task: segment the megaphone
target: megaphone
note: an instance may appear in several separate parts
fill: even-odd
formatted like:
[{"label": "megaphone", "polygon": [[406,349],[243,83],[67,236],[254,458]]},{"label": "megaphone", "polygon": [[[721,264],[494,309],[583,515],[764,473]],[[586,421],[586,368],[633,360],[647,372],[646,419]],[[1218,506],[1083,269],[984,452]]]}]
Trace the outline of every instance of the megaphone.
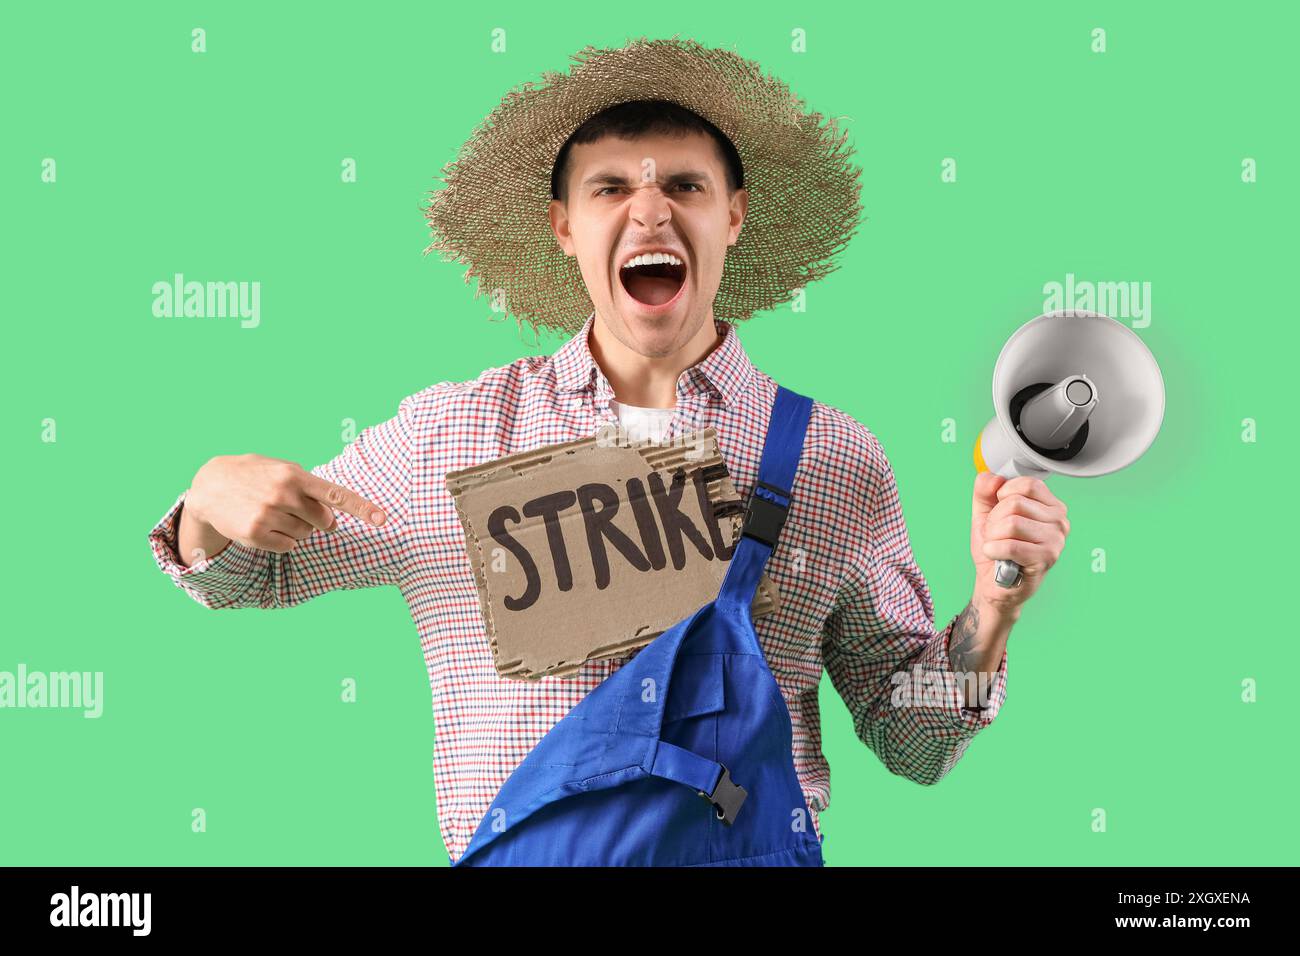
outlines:
[{"label": "megaphone", "polygon": [[[1052,473],[1081,477],[1096,477],[1122,469],[1137,460],[1153,442],[1164,418],[1165,390],[1159,367],[1146,344],[1128,326],[1099,313],[1066,309],[1041,315],[1020,327],[1003,346],[994,370],[992,392],[996,416],[985,426],[975,444],[974,460],[977,471],[991,471],[1006,478],[1028,476],[1046,479]],[[994,579],[1001,587],[1014,588],[1022,581],[1022,568],[1012,560],[998,560]]]}]

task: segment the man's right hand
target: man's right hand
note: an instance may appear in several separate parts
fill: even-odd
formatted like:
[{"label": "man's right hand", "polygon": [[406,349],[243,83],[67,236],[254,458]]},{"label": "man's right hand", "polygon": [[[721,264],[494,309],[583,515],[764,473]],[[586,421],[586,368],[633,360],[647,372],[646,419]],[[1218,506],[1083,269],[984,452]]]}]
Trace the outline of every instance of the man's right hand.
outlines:
[{"label": "man's right hand", "polygon": [[251,548],[285,554],[317,530],[332,531],[336,525],[335,511],[344,511],[378,527],[388,520],[383,510],[350,489],[315,476],[294,462],[252,454],[213,457],[197,472],[183,503],[177,547],[182,563],[188,566],[203,556],[214,557],[232,540]]}]

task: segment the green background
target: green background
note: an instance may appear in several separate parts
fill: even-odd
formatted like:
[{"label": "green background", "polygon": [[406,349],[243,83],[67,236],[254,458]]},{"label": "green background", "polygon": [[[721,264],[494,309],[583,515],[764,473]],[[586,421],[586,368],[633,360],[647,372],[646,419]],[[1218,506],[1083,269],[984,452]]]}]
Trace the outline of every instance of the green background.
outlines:
[{"label": "green background", "polygon": [[[1284,864],[1297,860],[1294,681],[1300,654],[1290,613],[1294,409],[1279,404],[1294,375],[1296,158],[1294,8],[1104,4],[1019,6],[758,4],[708,13],[599,4],[381,5],[148,4],[7,5],[0,26],[4,103],[0,188],[5,218],[5,612],[0,669],[104,671],[104,716],[89,721],[73,710],[0,710],[0,862],[12,864],[447,864],[435,820],[430,692],[415,628],[396,589],[330,593],[294,609],[208,611],[185,597],[153,565],[145,535],[210,456],[252,451],[314,465],[339,454],[343,418],[363,427],[394,415],[401,396],[560,345],[500,319],[462,281],[463,268],[421,255],[428,238],[420,207],[446,160],[509,87],[565,65],[579,47],[678,33],[755,58],[823,113],[844,117],[863,169],[865,221],[836,274],[809,288],[805,314],[778,308],[742,326],[754,363],[787,386],[850,412],[878,435],[895,468],[914,549],[945,623],[970,597],[971,443],[991,414],[990,373],[1005,338],[1043,309],[1047,281],[1150,281],[1152,324],[1138,332],[1162,365],[1168,397],[1162,433],[1139,463],[1099,480],[1051,479],[1073,522],[1068,547],[1011,634],[1007,705],[948,777],[930,789],[889,774],[855,735],[843,704],[823,679],[824,746],[832,766],[832,804],[823,816],[828,864]],[[190,278],[262,282],[261,327],[242,330],[235,319],[154,318],[151,285],[178,272]],[[342,678],[358,680],[358,703],[339,702]],[[357,159],[358,182],[340,183],[342,157]],[[191,53],[191,28],[207,29],[207,53]],[[43,158],[57,159],[58,183],[40,182]],[[1258,160],[1258,183],[1242,183],[1242,158]],[[943,158],[958,160],[958,182],[940,182]],[[191,832],[191,808],[207,810],[208,832]],[[1241,441],[1242,419],[1258,421],[1258,442]],[[57,420],[57,443],[40,441],[44,418]],[[1093,28],[1107,30],[1107,52],[1091,52]],[[1258,681],[1258,702],[1241,702],[1245,678]],[[807,31],[807,53],[791,52],[793,29]],[[1109,570],[1093,573],[1092,549],[1105,548]],[[506,30],[506,53],[491,52],[492,29]],[[1092,832],[1093,808],[1107,811],[1107,832]],[[957,441],[942,441],[943,419],[957,421]]]}]

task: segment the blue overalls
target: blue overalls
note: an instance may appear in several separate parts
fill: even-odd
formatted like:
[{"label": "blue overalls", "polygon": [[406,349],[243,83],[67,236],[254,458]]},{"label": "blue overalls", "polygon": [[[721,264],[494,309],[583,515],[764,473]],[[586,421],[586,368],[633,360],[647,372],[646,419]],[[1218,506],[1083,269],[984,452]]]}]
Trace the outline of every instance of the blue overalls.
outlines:
[{"label": "blue overalls", "polygon": [[821,847],[793,766],[791,722],[785,701],[759,646],[749,611],[759,580],[785,518],[812,405],[812,399],[778,388],[754,490],[748,503],[742,532],[716,599],[660,635],[589,693],[541,739],[502,786],[456,866],[822,866]]}]

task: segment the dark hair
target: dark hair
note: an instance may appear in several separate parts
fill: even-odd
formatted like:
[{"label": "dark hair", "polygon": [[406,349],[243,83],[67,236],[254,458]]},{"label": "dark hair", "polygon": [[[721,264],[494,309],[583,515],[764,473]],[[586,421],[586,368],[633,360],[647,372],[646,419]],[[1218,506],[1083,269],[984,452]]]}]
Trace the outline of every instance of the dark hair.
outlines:
[{"label": "dark hair", "polygon": [[698,114],[673,102],[664,100],[634,100],[611,106],[590,117],[572,133],[560,150],[552,169],[551,182],[551,198],[567,202],[569,154],[573,145],[592,143],[606,136],[630,139],[652,134],[669,134],[684,135],[694,132],[706,133],[713,138],[724,161],[729,194],[744,186],[742,163],[738,153],[730,139],[712,123]]}]

